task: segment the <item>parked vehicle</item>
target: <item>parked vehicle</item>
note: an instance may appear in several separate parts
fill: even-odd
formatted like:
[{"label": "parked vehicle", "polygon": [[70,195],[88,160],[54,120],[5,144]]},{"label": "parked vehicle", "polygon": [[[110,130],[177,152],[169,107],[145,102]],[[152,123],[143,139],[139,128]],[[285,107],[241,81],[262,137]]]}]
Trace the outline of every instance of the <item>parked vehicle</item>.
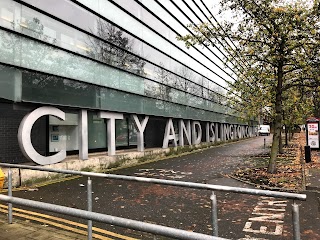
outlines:
[{"label": "parked vehicle", "polygon": [[258,131],[259,135],[259,136],[264,135],[265,135],[269,136],[270,134],[270,125],[259,125]]}]

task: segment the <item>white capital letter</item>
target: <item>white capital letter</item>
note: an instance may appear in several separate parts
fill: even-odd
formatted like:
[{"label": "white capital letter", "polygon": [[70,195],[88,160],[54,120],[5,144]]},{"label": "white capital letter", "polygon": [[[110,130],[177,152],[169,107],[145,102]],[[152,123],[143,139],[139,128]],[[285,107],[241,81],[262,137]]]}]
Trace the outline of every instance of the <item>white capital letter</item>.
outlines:
[{"label": "white capital letter", "polygon": [[115,155],[115,148],[116,150],[115,143],[115,120],[118,119],[123,119],[123,114],[118,113],[100,112],[99,113],[98,117],[107,119],[107,131],[108,149],[108,156]]},{"label": "white capital letter", "polygon": [[22,152],[26,158],[35,162],[41,165],[44,165],[57,163],[65,159],[66,155],[66,150],[62,150],[54,155],[47,157],[40,155],[34,148],[31,141],[31,131],[34,124],[40,117],[47,115],[51,115],[57,117],[62,120],[65,120],[65,113],[57,108],[51,107],[40,107],[25,116],[22,121],[19,127],[18,134],[18,140],[20,148]]},{"label": "white capital letter", "polygon": [[183,120],[181,120],[183,119],[179,120],[179,144],[180,146],[184,146],[184,137],[185,135],[188,143],[188,145],[191,145],[191,125],[190,120],[187,120],[186,126]]},{"label": "white capital letter", "polygon": [[[201,125],[199,121],[193,121],[192,124],[192,143],[195,144],[200,144],[201,142],[202,136],[202,132]],[[198,132],[197,130],[198,127]]]},{"label": "white capital letter", "polygon": [[210,123],[210,130],[211,134],[210,141],[214,143],[215,141],[215,136],[216,138],[215,134],[216,136],[215,131],[215,129],[214,131],[215,127],[215,124],[214,123]]},{"label": "white capital letter", "polygon": [[174,128],[172,119],[170,118],[169,118],[166,125],[164,137],[163,142],[163,148],[168,148],[168,146],[169,140],[173,140],[173,144],[175,148],[177,146],[177,142],[176,140]]},{"label": "white capital letter", "polygon": [[146,127],[147,123],[149,119],[149,116],[146,116],[142,122],[142,124],[141,124],[137,115],[132,115],[132,116],[134,120],[134,125],[137,131],[138,131],[137,138],[138,151],[143,152],[144,150],[144,131]]}]

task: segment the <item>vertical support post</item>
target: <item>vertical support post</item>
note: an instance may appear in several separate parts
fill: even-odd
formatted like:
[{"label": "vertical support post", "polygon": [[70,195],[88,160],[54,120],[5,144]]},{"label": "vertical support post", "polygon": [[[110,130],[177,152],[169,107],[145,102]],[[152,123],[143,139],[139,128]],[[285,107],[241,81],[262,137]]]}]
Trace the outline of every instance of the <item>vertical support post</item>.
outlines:
[{"label": "vertical support post", "polygon": [[294,200],[293,202],[292,209],[292,213],[293,229],[293,238],[294,240],[298,240],[302,239],[300,237],[300,231],[299,214],[299,206]]},{"label": "vertical support post", "polygon": [[[88,211],[92,212],[92,181],[89,176],[87,182],[87,207]],[[92,240],[92,220],[88,220],[87,226],[88,240]]]},{"label": "vertical support post", "polygon": [[264,136],[264,150],[266,147],[266,138]]},{"label": "vertical support post", "polygon": [[213,190],[211,197],[210,198],[212,202],[212,224],[213,232],[213,236],[218,236],[218,226],[217,209],[217,201],[216,196]]},{"label": "vertical support post", "polygon": [[79,145],[79,159],[83,160],[87,160],[88,158],[88,115],[87,110],[80,110],[79,113],[78,121],[79,123],[78,139]]},{"label": "vertical support post", "polygon": [[[11,168],[9,168],[8,173],[8,196],[11,197],[12,197],[12,172]],[[12,203],[8,203],[8,223],[11,224],[12,224]]]}]

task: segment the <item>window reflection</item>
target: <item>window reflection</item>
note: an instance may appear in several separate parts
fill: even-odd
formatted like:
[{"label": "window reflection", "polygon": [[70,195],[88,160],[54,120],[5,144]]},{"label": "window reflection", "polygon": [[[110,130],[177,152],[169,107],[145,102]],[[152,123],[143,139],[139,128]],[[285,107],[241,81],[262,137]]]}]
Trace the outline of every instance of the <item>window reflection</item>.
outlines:
[{"label": "window reflection", "polygon": [[14,6],[12,1],[10,0],[4,0],[0,1],[0,22],[1,26],[6,27],[4,28],[14,29]]},{"label": "window reflection", "polygon": [[58,152],[62,150],[66,150],[69,151],[74,150],[78,150],[78,114],[68,113],[66,113],[65,120],[60,120],[57,118],[49,115],[49,152]]},{"label": "window reflection", "polygon": [[89,111],[88,114],[88,145],[89,149],[93,149],[106,148],[107,146],[106,126],[104,119],[99,118],[96,112],[93,112]]},{"label": "window reflection", "polygon": [[140,18],[141,6],[136,3],[135,1],[131,0],[116,0],[113,2],[116,2],[118,4],[123,8],[133,15],[138,18]]},{"label": "window reflection", "polygon": [[[44,3],[38,0],[26,0],[26,2],[42,8],[50,13],[86,30],[88,34],[82,32],[65,25],[60,22],[22,5],[15,10],[12,0],[2,0],[0,4],[0,26],[9,27],[31,37],[63,48],[130,72],[137,75],[130,74],[97,62],[86,59],[62,50],[0,30],[1,61],[7,63],[32,69],[96,84],[145,95],[168,101],[185,104],[184,98],[188,99],[192,106],[208,109],[207,99],[227,106],[228,97],[223,96],[225,92],[221,87],[181,64],[135,38],[113,25],[97,17],[73,3],[63,0],[52,8],[48,7],[53,0]],[[211,104],[215,109],[229,109],[229,107],[215,104]],[[147,63],[140,55],[157,64]],[[136,75],[149,78],[158,83],[154,83],[147,79],[140,78]],[[67,8],[63,11],[58,11],[63,6]],[[65,15],[70,10],[71,16]],[[22,13],[14,15],[14,11]],[[97,37],[90,36],[89,33],[96,35]]]},{"label": "window reflection", "polygon": [[[21,62],[23,66],[41,71],[45,71],[77,79],[83,79],[83,81],[92,81],[97,79],[97,76],[110,76],[105,80],[110,80],[111,75],[113,72],[108,69],[103,70],[94,62],[87,60],[48,46],[42,45],[34,41],[28,40],[23,40],[21,44],[23,51]],[[170,85],[174,86],[178,83],[172,78],[172,74],[162,68],[157,68],[155,72],[155,78],[159,83],[156,88],[156,91],[152,90],[152,96],[169,101],[177,101],[176,94],[174,94]],[[115,75],[118,75],[123,82],[119,86],[119,88],[126,90],[140,93],[144,91],[144,81],[132,75],[122,72],[114,72]],[[186,82],[184,83],[189,83],[187,91],[191,92],[193,82]],[[63,83],[67,83],[69,81],[64,79]],[[190,78],[191,78],[191,75],[185,75]],[[106,74],[98,74],[102,72]],[[198,101],[192,101],[197,103]]]},{"label": "window reflection", "polygon": [[[104,42],[96,38],[90,37],[88,44],[91,51],[89,54],[89,56],[101,61],[120,68],[128,70],[137,74],[143,75],[144,71],[143,69],[146,62],[142,59],[128,52],[133,52],[133,48],[134,40],[122,31],[117,28],[113,25],[99,19],[97,22],[97,36],[103,39],[107,42]],[[113,44],[106,43],[108,42],[112,43]]]},{"label": "window reflection", "polygon": [[26,101],[30,101],[46,103],[50,103],[64,105],[77,106],[95,108],[99,108],[100,106],[99,102],[97,102],[99,95],[99,88],[93,85],[91,85],[54,76],[23,70],[22,73],[22,99]]},{"label": "window reflection", "polygon": [[[30,21],[37,22],[38,26],[31,28],[40,30],[43,27],[46,37],[35,36],[42,40],[56,42],[60,46],[104,62],[141,75],[146,76],[148,72],[143,70],[144,61],[137,57],[128,53],[129,52],[137,51],[140,55],[142,43],[138,40],[133,38],[115,26],[110,24],[72,3],[68,3],[63,1],[59,4],[72,12],[72,14],[78,14],[89,21],[95,23],[91,26],[84,24],[79,27],[91,32],[109,42],[110,44],[89,36],[66,26],[62,28],[62,24],[53,20],[48,21],[48,18],[32,10],[22,6],[24,18],[28,18]],[[159,62],[165,68],[173,70],[171,66],[172,59],[159,52],[146,44],[145,43],[143,49],[148,59],[154,62]],[[26,2],[42,8],[51,13],[71,22],[76,25],[80,23],[74,19],[66,16],[61,11],[55,12],[48,8],[48,4],[43,4],[36,0],[27,0]],[[169,85],[181,89],[189,89],[185,86],[182,88],[182,85],[188,85],[183,83],[184,79],[179,79],[179,81]],[[34,30],[30,33],[31,29],[25,28],[25,33],[34,36],[40,32]],[[30,20],[32,15],[41,16],[41,21],[44,21],[46,26],[39,23],[38,19],[34,19]],[[128,6],[137,4],[131,2],[124,2],[119,4]],[[197,86],[191,92],[195,94],[201,93]],[[186,68],[178,63],[173,65],[180,68]],[[108,33],[117,33],[118,37],[113,34],[110,34],[114,37],[107,36]],[[55,38],[58,31],[60,38]],[[116,46],[120,47],[123,49],[116,48]]]}]

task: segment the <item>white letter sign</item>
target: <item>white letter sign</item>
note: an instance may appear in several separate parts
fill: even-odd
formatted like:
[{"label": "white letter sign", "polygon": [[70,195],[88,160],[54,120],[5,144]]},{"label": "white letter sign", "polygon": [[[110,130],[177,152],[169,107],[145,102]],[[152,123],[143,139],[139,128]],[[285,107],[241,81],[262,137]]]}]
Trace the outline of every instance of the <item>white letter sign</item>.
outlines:
[{"label": "white letter sign", "polygon": [[25,116],[20,124],[18,132],[18,140],[20,148],[22,152],[26,158],[35,162],[41,165],[44,165],[58,163],[66,158],[66,150],[62,150],[54,155],[46,157],[39,154],[34,148],[31,141],[31,131],[34,124],[40,117],[47,115],[51,115],[57,117],[62,120],[65,120],[65,113],[57,108],[51,107],[40,107]]}]

